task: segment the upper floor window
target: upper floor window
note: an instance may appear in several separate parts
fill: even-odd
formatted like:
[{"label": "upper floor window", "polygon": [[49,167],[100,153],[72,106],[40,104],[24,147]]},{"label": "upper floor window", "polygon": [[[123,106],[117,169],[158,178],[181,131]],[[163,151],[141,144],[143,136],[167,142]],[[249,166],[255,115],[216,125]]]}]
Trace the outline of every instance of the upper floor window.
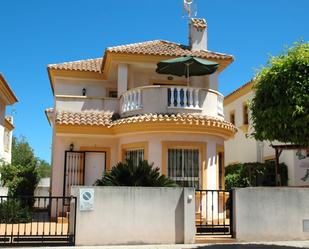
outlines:
[{"label": "upper floor window", "polygon": [[244,125],[248,125],[249,124],[248,109],[248,104],[244,104],[243,107],[243,123]]},{"label": "upper floor window", "polygon": [[107,96],[111,98],[117,98],[118,97],[118,93],[117,89],[107,89]]},{"label": "upper floor window", "polygon": [[233,123],[231,124],[235,125],[235,111],[232,111],[230,114],[230,123]]},{"label": "upper floor window", "polygon": [[10,148],[10,132],[9,130],[5,128],[4,135],[4,150],[7,152],[9,152]]}]

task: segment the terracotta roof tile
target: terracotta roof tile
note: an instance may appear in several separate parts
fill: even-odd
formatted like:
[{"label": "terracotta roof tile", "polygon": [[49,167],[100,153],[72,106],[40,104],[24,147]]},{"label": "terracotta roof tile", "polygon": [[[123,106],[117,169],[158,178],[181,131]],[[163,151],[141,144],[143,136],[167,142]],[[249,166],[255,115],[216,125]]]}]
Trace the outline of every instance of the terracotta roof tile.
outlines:
[{"label": "terracotta roof tile", "polygon": [[47,108],[46,110],[45,108],[45,113],[53,113],[54,112],[54,108]]},{"label": "terracotta roof tile", "polygon": [[191,18],[191,24],[198,29],[205,29],[207,26],[206,20],[204,19],[195,18]]},{"label": "terracotta roof tile", "polygon": [[[106,58],[106,52],[112,53],[142,55],[147,55],[168,56],[175,57],[179,56],[190,55],[206,59],[233,60],[233,56],[225,54],[203,50],[197,51],[191,51],[189,47],[184,45],[179,44],[167,41],[159,40],[155,40],[153,41],[149,41],[118,46],[115,46],[107,48],[105,54],[104,58],[100,58],[90,59],[68,62],[57,64],[52,64],[48,65],[48,69],[70,70],[77,71],[85,71],[101,73],[102,63],[104,63],[104,59]],[[199,25],[203,25],[200,22],[199,20]]]},{"label": "terracotta roof tile", "polygon": [[230,130],[236,132],[237,128],[230,123],[219,119],[203,115],[191,114],[161,114],[153,113],[133,116],[114,120],[112,119],[113,113],[111,112],[56,112],[56,123],[60,125],[70,125],[93,126],[104,126],[109,128],[122,125],[146,122],[166,122],[186,124],[208,126],[215,127],[219,127]]},{"label": "terracotta roof tile", "polygon": [[57,112],[56,115],[56,122],[57,124],[68,125],[73,125],[92,126],[110,126],[111,124],[111,118],[113,113],[111,112],[68,112],[65,111],[61,112]]},{"label": "terracotta roof tile", "polygon": [[206,59],[226,59],[233,60],[233,56],[220,53],[203,50],[197,51],[191,51],[188,46],[161,40],[156,40],[152,41],[148,41],[144,42],[118,46],[106,48],[106,52],[116,53],[129,54],[148,55],[171,56],[177,57],[178,56],[190,55]]},{"label": "terracotta roof tile", "polygon": [[83,71],[96,72],[100,73],[101,71],[102,62],[102,58],[96,58],[94,59],[80,60],[78,61],[66,62],[58,64],[52,64],[48,65],[48,68],[51,69],[70,70],[79,71]]}]

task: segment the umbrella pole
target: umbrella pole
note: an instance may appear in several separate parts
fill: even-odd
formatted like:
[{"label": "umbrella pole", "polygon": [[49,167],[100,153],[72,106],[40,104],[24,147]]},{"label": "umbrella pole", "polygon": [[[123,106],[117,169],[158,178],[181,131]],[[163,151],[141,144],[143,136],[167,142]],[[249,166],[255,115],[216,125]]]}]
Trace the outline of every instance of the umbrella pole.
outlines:
[{"label": "umbrella pole", "polygon": [[187,87],[189,87],[189,64],[186,64],[187,70],[186,69],[187,73]]}]

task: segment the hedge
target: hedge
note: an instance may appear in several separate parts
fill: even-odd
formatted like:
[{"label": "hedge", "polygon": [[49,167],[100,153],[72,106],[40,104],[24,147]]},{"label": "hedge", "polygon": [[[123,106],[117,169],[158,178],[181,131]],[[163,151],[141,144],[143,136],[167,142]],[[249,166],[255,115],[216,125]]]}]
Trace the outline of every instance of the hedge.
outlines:
[{"label": "hedge", "polygon": [[[229,165],[225,168],[225,187],[228,191],[233,188],[252,187],[257,186],[276,186],[275,173],[275,162],[269,162],[263,163],[254,162],[250,163],[244,163]],[[281,186],[287,186],[288,178],[287,166],[283,163],[280,164],[281,180]]]}]

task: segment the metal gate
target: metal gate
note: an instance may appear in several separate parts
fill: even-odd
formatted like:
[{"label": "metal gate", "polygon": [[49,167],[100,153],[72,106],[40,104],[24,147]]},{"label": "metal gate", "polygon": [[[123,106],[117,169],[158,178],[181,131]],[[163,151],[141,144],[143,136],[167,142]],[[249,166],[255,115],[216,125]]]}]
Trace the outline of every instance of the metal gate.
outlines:
[{"label": "metal gate", "polygon": [[70,196],[70,190],[71,186],[75,186],[84,185],[85,177],[85,152],[77,151],[65,151],[64,175],[63,196]]},{"label": "metal gate", "polygon": [[232,192],[224,190],[195,190],[196,206],[196,235],[233,235],[233,211],[232,209],[233,205]]},{"label": "metal gate", "polygon": [[[0,246],[54,246],[71,246],[75,245],[75,226],[76,221],[75,217],[76,211],[76,197],[18,197],[0,196]],[[70,205],[64,205],[65,201]]]}]

